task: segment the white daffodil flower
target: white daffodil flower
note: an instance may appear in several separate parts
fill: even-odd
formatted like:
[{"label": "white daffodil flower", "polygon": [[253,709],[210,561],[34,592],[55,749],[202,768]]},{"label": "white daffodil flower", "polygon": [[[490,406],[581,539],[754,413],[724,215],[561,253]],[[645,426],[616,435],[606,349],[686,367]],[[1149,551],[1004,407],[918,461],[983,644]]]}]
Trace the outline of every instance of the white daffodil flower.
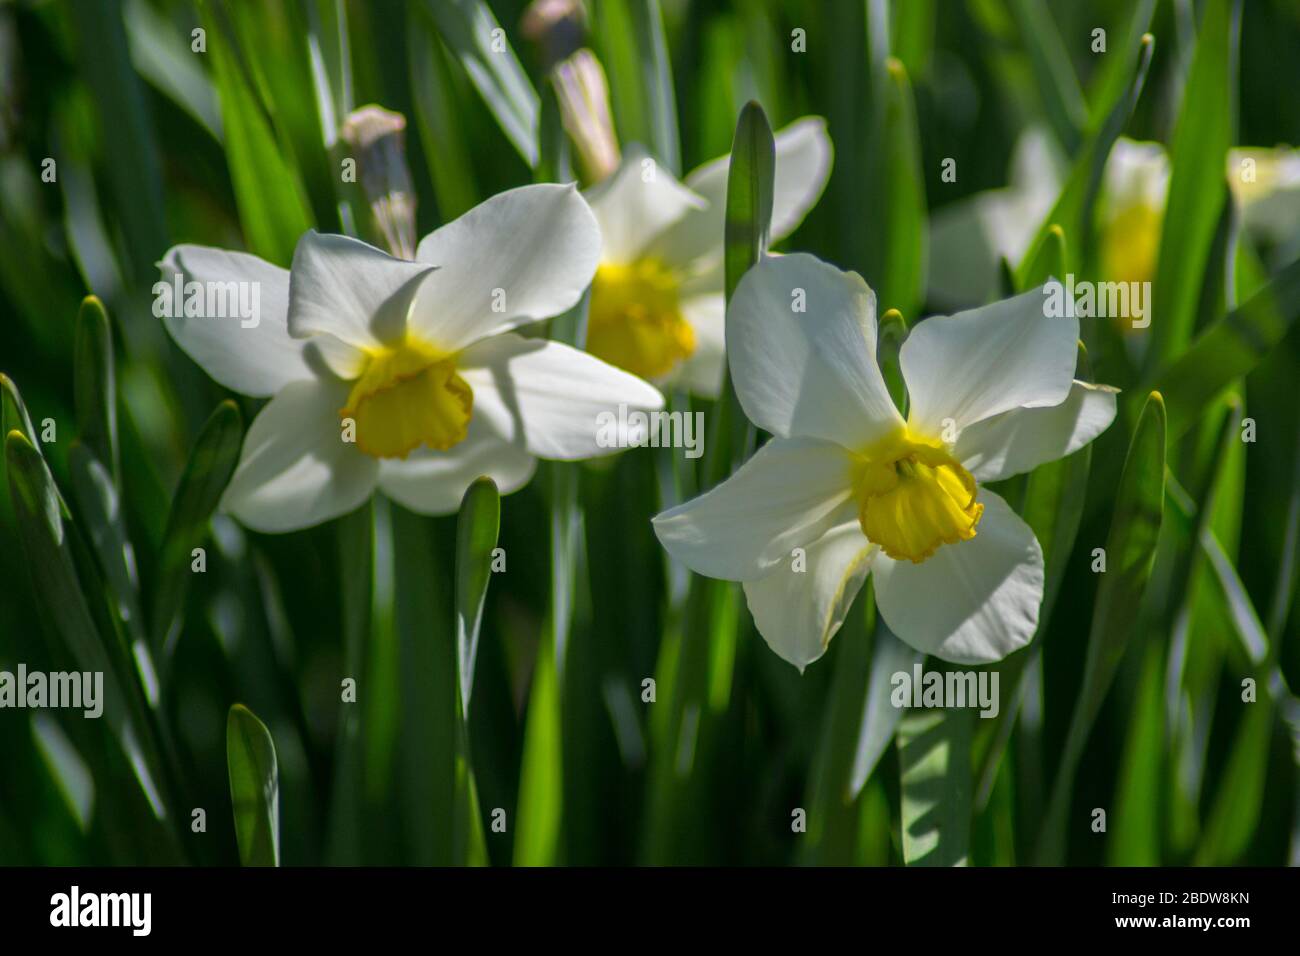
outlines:
[{"label": "white daffodil flower", "polygon": [[[718,396],[724,367],[724,283],[723,244],[728,155],[708,163],[688,175],[684,184],[642,151],[627,150],[612,176],[586,192],[603,234],[601,261],[593,284],[587,332],[587,350],[612,364],[659,384],[679,383],[705,398]],[[806,116],[775,135],[776,157],[771,235],[774,241],[792,233],[821,195],[829,175],[833,151],[821,118]]]},{"label": "white daffodil flower", "polygon": [[[1066,160],[1046,130],[1032,126],[1018,138],[1012,160],[1009,187],[982,192],[939,209],[932,218],[927,292],[929,300],[936,307],[954,309],[986,303],[998,295],[1000,259],[1017,266],[1055,203],[1067,174]],[[1115,143],[1104,167],[1102,190],[1098,200],[1102,272],[1109,281],[1151,281],[1154,275],[1169,175],[1168,158],[1162,145],[1120,138]]]},{"label": "white daffodil flower", "polygon": [[1108,281],[1149,282],[1155,279],[1170,172],[1168,156],[1163,146],[1155,142],[1139,142],[1120,137],[1115,143],[1104,167],[1102,188],[1098,203],[1100,228],[1098,239],[1102,274]]},{"label": "white daffodil flower", "polygon": [[1067,171],[1065,158],[1046,127],[1030,126],[1019,136],[1013,148],[1008,187],[983,191],[941,207],[930,217],[927,289],[928,302],[939,308],[961,308],[990,302],[998,296],[1000,259],[1005,259],[1014,266],[1023,258],[1039,227],[1054,205]]},{"label": "white daffodil flower", "polygon": [[[1017,141],[1011,164],[1010,186],[982,192],[939,209],[932,217],[927,292],[931,304],[948,310],[986,303],[997,296],[1000,258],[1018,264],[1059,195],[1067,173],[1065,159],[1045,129],[1031,126]],[[1107,158],[1098,203],[1098,244],[1102,277],[1109,281],[1154,281],[1171,169],[1164,145],[1119,137]],[[1230,149],[1226,165],[1227,182],[1242,214],[1242,225],[1249,236],[1284,247],[1280,259],[1289,262],[1300,238],[1300,149],[1243,148]]]},{"label": "white daffodil flower", "polygon": [[1300,244],[1300,150],[1286,147],[1266,148],[1240,147],[1228,151],[1228,182],[1232,193],[1241,210],[1244,229],[1257,237],[1286,247],[1280,261],[1289,262]]},{"label": "white daffodil flower", "polygon": [[165,320],[177,344],[222,385],[246,395],[271,398],[249,427],[238,466],[223,498],[223,508],[255,530],[277,532],[303,528],[345,514],[363,503],[377,489],[412,510],[428,514],[453,513],[470,483],[480,475],[492,476],[504,494],[522,487],[534,473],[536,457],[571,461],[612,452],[597,444],[597,415],[621,404],[648,411],[662,407],[662,396],[652,386],[572,347],[511,332],[517,327],[562,313],[580,300],[597,267],[601,236],[589,207],[573,186],[535,185],[500,193],[422,239],[414,262],[398,259],[353,238],[308,232],[297,245],[290,272],[247,254],[191,245],[174,246],[160,264],[166,283],[179,273],[188,290],[258,283],[262,313],[252,324],[194,311]]},{"label": "white daffodil flower", "polygon": [[[1037,627],[1045,575],[1041,548],[1027,524],[985,483],[1018,474],[1076,451],[1107,428],[1115,416],[1115,389],[1075,380],[1078,320],[1045,317],[1042,289],[975,310],[920,322],[902,345],[900,361],[911,402],[906,420],[897,412],[877,364],[876,298],[863,280],[805,254],[763,258],[739,283],[728,316],[729,370],[747,417],[774,437],[731,477],[708,493],[656,516],[655,533],[673,556],[702,575],[741,582],[757,628],[774,652],[800,669],[822,656],[869,572],[874,574],[878,609],[892,631],[911,646],[946,660],[967,663],[997,661],[1030,641]],[[805,290],[806,313],[791,313],[794,289]]]}]

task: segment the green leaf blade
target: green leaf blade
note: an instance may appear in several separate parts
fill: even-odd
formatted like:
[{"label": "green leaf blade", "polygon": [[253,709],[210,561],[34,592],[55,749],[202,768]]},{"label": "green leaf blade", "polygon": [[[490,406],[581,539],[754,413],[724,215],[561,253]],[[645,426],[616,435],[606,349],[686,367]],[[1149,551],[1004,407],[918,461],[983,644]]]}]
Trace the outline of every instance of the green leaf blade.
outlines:
[{"label": "green leaf blade", "polygon": [[463,719],[468,720],[476,657],[486,595],[492,574],[493,553],[496,549],[500,523],[500,497],[495,483],[489,477],[479,477],[465,491],[457,521],[456,592],[457,650],[460,704]]},{"label": "green leaf blade", "polygon": [[233,400],[221,403],[205,423],[191,452],[170,509],[160,555],[158,581],[152,611],[152,639],[154,655],[160,662],[167,659],[179,634],[184,602],[190,581],[192,552],[205,537],[207,526],[237,465],[243,438],[242,418]]},{"label": "green leaf blade", "polygon": [[240,859],[242,866],[280,866],[280,821],[278,764],[274,743],[265,725],[246,707],[236,703],[229,711],[227,723],[227,759],[231,798]]}]

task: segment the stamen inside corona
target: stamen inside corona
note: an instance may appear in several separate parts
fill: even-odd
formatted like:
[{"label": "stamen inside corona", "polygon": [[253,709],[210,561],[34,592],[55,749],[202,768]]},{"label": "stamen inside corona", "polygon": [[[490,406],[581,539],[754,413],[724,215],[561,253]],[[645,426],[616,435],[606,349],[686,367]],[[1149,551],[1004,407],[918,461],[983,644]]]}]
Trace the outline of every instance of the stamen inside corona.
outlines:
[{"label": "stamen inside corona", "polygon": [[628,265],[601,265],[593,282],[588,322],[587,349],[591,354],[643,378],[651,379],[663,376],[696,351],[695,331],[680,313],[678,278],[658,260],[646,258]]},{"label": "stamen inside corona", "polygon": [[368,454],[380,458],[405,458],[421,444],[437,450],[445,450],[465,439],[471,415],[473,399],[471,388],[456,372],[454,359],[429,345],[409,337],[398,346],[371,351],[361,376],[354,383],[340,417],[355,420],[356,447]]},{"label": "stamen inside corona", "polygon": [[933,555],[940,546],[973,539],[984,507],[976,501],[976,484],[972,475],[951,457],[941,443],[924,440],[903,429],[865,452],[855,482],[861,527],[866,537],[892,558],[920,563]]}]

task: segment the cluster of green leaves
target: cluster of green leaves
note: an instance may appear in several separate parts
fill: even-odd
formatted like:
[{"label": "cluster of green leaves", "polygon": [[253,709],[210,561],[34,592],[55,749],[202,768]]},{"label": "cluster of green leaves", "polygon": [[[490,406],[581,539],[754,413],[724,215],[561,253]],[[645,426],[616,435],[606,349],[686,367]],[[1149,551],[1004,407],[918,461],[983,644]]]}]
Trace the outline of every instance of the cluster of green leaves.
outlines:
[{"label": "cluster of green leaves", "polygon": [[[0,7],[0,46],[21,52],[0,66],[0,306],[5,491],[0,496],[0,664],[105,672],[105,720],[10,711],[0,718],[0,862],[425,863],[1280,863],[1297,852],[1296,558],[1300,524],[1300,418],[1295,401],[1300,270],[1239,237],[1222,174],[1229,145],[1296,140],[1300,108],[1274,93],[1300,31],[1283,0],[1166,3],[1050,5],[1043,0],[680,3],[597,0],[584,39],[605,65],[619,141],[643,143],[676,174],[731,149],[724,242],[728,293],[767,246],[774,162],[772,130],[808,112],[826,116],[836,158],[827,194],[788,244],[862,273],[880,296],[879,360],[901,405],[898,348],[926,308],[927,224],[936,208],[1002,183],[1013,134],[1040,116],[1072,160],[1060,194],[1021,262],[1005,264],[1007,293],[1068,273],[1097,278],[1096,208],[1105,161],[1120,134],[1169,142],[1173,166],[1149,342],[1138,358],[1112,325],[1085,321],[1078,376],[1122,387],[1120,418],[1095,445],[998,489],[1036,531],[1047,562],[1047,590],[1036,641],[999,665],[1002,712],[987,722],[966,711],[902,711],[890,703],[890,676],[921,659],[887,630],[866,587],[826,657],[801,677],[762,646],[735,585],[693,577],[666,559],[649,529],[652,514],[724,479],[759,441],[729,388],[716,404],[674,394],[672,407],[707,413],[707,454],[697,466],[666,450],[631,452],[588,465],[546,464],[529,487],[502,501],[489,481],[473,485],[457,517],[424,518],[380,498],[330,525],[282,536],[253,535],[216,511],[256,402],[226,395],[171,345],[148,307],[155,262],[172,241],[244,248],[284,266],[305,228],[375,235],[363,204],[339,180],[338,121],[357,105],[374,101],[411,119],[407,142],[421,234],[505,187],[572,178],[544,45],[521,39],[522,0],[89,1]],[[552,338],[582,346],[586,315],[584,304],[549,325]],[[1108,53],[1088,52],[1095,26],[1107,28]],[[1092,807],[1108,809],[1108,833],[1092,832]],[[57,181],[40,181],[44,157],[57,159]],[[946,157],[957,158],[957,182],[939,175]]]}]

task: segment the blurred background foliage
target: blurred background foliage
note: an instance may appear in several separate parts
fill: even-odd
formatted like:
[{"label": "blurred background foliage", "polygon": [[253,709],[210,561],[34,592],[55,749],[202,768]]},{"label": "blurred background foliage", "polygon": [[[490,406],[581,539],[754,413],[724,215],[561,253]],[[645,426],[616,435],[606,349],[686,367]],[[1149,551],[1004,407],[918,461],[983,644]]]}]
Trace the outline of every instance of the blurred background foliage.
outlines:
[{"label": "blurred background foliage", "polygon": [[[591,0],[584,21],[550,26],[521,0],[11,1],[0,3],[0,352],[7,440],[0,510],[0,668],[52,669],[104,655],[129,704],[119,720],[86,721],[64,712],[0,711],[0,863],[902,863],[964,858],[976,863],[1280,864],[1300,861],[1300,721],[1289,689],[1300,677],[1295,591],[1300,492],[1298,285],[1286,255],[1240,237],[1222,174],[1227,146],[1300,144],[1300,8],[1294,1],[1066,0]],[[551,67],[582,44],[604,63],[620,143],[643,141],[678,175],[730,150],[742,105],[756,99],[776,129],[808,113],[826,117],[836,156],[827,193],[786,245],[860,272],[909,323],[925,315],[925,222],[949,204],[1006,184],[1016,138],[1042,125],[1086,180],[1118,134],[1175,145],[1174,176],[1155,310],[1178,298],[1187,323],[1135,356],[1102,322],[1083,323],[1093,380],[1123,387],[1122,415],[1091,452],[1000,488],[1041,534],[1056,588],[1034,644],[1001,664],[1001,717],[899,713],[881,701],[882,681],[914,660],[878,623],[866,590],[826,657],[801,676],[762,646],[733,587],[710,590],[698,614],[649,529],[663,501],[708,476],[671,477],[671,456],[632,451],[593,465],[550,468],[499,507],[508,571],[490,578],[468,720],[456,718],[456,611],[475,599],[456,557],[482,550],[480,519],[421,518],[381,499],[340,521],[281,537],[253,534],[211,510],[255,401],[226,394],[172,344],[150,310],[157,259],[174,242],[247,249],[286,267],[301,230],[350,231],[361,206],[337,187],[338,125],[352,108],[372,102],[403,114],[420,236],[498,191],[546,177]],[[1096,276],[1090,196],[1070,229],[1003,269],[1004,292],[1069,267]],[[1129,582],[1091,573],[1093,547],[1134,548]],[[912,849],[938,816],[956,833],[933,859]],[[278,784],[279,839],[257,793],[266,774]],[[207,547],[206,573],[189,574],[190,543]],[[487,47],[491,18],[505,30],[506,56]],[[358,678],[357,704],[339,703],[342,678]],[[1107,808],[1108,832],[1091,831],[1094,807]],[[1107,30],[1107,54],[1089,49],[1094,28]],[[1242,703],[1242,679],[1257,680],[1258,701]],[[1240,441],[1242,415],[1256,421],[1256,441]],[[1247,329],[1250,347],[1234,353],[1231,330]],[[641,702],[645,678],[657,678],[657,702]],[[206,810],[206,834],[192,832],[192,808]],[[807,810],[807,833],[791,829],[794,809]],[[1154,35],[1148,68],[1139,36]]]}]

